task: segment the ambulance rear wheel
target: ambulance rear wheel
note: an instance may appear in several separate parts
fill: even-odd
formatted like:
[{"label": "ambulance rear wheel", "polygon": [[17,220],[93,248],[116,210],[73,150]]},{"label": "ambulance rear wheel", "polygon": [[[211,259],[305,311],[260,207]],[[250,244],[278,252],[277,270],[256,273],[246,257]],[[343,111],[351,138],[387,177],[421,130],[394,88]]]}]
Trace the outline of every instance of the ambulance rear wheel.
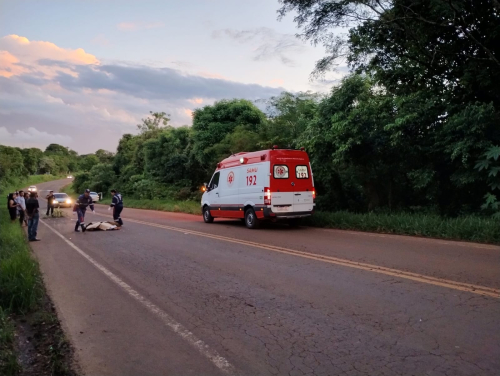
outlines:
[{"label": "ambulance rear wheel", "polygon": [[260,224],[260,222],[256,216],[255,211],[251,208],[250,208],[245,211],[245,224],[247,228],[252,229],[258,228]]},{"label": "ambulance rear wheel", "polygon": [[214,217],[211,214],[208,206],[205,206],[203,209],[203,218],[205,223],[212,223],[214,221]]}]

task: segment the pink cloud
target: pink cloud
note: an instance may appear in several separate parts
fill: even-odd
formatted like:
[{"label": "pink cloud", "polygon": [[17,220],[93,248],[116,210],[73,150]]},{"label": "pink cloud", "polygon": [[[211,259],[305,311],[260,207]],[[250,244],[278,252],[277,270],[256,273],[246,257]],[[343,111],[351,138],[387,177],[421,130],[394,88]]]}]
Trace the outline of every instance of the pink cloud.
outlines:
[{"label": "pink cloud", "polygon": [[19,61],[16,57],[7,51],[0,51],[0,76],[5,77],[10,77],[14,75],[18,75],[26,71],[24,68],[18,65]]},{"label": "pink cloud", "polygon": [[47,59],[58,60],[78,64],[95,64],[99,63],[98,59],[93,55],[85,52],[82,48],[74,49],[67,49],[59,47],[53,43],[42,41],[30,41],[24,37],[16,35],[8,35],[0,39],[0,50],[4,50],[8,51],[17,57],[24,61],[23,57],[32,55],[36,55],[38,59]]},{"label": "pink cloud", "polygon": [[284,84],[284,80],[282,79],[273,79],[269,81],[269,84],[274,85],[282,86]]},{"label": "pink cloud", "polygon": [[208,78],[223,79],[227,79],[227,78],[217,73],[208,72],[204,71],[199,71],[201,72],[196,72],[196,74],[202,77]]},{"label": "pink cloud", "polygon": [[69,67],[56,67],[39,63],[40,60],[50,60],[79,65],[99,64],[99,60],[93,55],[86,52],[81,48],[75,49],[68,49],[59,47],[53,43],[42,41],[31,41],[24,37],[16,35],[10,35],[0,38],[0,76],[9,77],[20,75],[31,72],[41,73],[46,77],[53,77],[57,70],[74,76],[75,74]]}]

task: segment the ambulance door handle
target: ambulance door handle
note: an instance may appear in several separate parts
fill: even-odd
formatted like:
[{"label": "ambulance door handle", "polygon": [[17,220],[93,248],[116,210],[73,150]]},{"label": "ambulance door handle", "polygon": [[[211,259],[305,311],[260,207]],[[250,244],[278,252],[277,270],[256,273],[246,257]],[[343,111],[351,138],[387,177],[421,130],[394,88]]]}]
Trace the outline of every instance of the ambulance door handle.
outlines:
[{"label": "ambulance door handle", "polygon": [[300,196],[302,194],[298,193],[296,194],[294,195],[296,196]]}]

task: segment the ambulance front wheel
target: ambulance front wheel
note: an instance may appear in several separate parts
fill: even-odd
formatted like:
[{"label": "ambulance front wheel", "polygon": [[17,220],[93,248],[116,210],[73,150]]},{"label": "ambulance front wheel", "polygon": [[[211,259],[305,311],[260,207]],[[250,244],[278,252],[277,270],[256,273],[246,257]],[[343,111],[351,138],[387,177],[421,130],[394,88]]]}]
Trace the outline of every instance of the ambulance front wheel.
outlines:
[{"label": "ambulance front wheel", "polygon": [[245,224],[247,228],[252,229],[258,228],[260,224],[260,222],[256,216],[255,212],[252,208],[248,208],[245,212]]},{"label": "ambulance front wheel", "polygon": [[203,218],[205,223],[212,223],[214,221],[214,217],[211,214],[208,206],[205,206],[203,209]]}]

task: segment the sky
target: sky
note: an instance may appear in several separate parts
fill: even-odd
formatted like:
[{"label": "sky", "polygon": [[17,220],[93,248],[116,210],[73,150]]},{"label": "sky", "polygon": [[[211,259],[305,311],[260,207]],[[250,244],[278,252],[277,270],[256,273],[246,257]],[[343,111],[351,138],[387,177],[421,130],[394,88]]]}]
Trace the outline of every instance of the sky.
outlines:
[{"label": "sky", "polygon": [[276,13],[280,6],[278,0],[214,0],[152,1],[148,0],[30,1],[0,0],[0,144],[23,147],[38,147],[43,150],[49,143],[59,143],[83,154],[102,149],[114,151],[121,136],[127,133],[136,133],[136,125],[152,111],[170,114],[172,126],[192,125],[192,111],[221,99],[243,98],[255,101],[278,95],[283,91],[328,91],[334,81],[342,77],[342,71],[329,74],[327,82],[311,81],[310,75],[316,61],[324,55],[323,47],[314,47],[294,36],[298,31],[291,15],[278,22]]}]

